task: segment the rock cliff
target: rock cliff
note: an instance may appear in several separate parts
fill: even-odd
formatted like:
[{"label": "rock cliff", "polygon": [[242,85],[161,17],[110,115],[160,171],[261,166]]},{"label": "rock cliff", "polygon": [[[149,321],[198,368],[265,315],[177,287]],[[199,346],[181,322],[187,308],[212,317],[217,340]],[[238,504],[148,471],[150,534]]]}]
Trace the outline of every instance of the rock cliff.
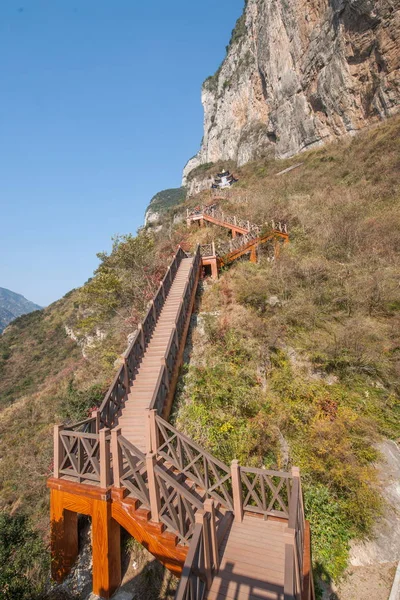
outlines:
[{"label": "rock cliff", "polygon": [[288,157],[305,149],[356,131],[375,121],[388,117],[398,111],[400,99],[400,0],[247,0],[243,14],[237,22],[228,48],[226,57],[218,71],[204,82],[202,90],[202,101],[204,108],[204,136],[200,151],[186,166],[184,172],[184,183],[189,172],[201,164],[223,160],[234,160],[240,165],[262,156]]},{"label": "rock cliff", "polygon": [[158,192],[151,200],[145,212],[145,220],[144,225],[148,226],[157,222],[162,214],[170,208],[184,201],[186,194],[185,188],[173,188]]}]

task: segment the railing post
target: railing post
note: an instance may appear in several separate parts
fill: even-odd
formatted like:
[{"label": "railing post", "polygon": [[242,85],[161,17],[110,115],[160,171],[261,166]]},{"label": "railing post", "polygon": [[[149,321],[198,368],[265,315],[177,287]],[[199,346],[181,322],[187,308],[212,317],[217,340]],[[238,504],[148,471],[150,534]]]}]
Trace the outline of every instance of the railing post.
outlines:
[{"label": "railing post", "polygon": [[206,582],[207,589],[210,589],[212,581],[212,575],[211,571],[212,567],[211,554],[211,547],[210,540],[209,529],[208,525],[209,519],[208,515],[202,510],[198,510],[195,514],[195,524],[202,524],[203,534],[203,543],[204,559],[204,563]]},{"label": "railing post", "polygon": [[243,518],[243,507],[242,488],[241,479],[240,466],[237,460],[233,460],[231,464],[232,489],[233,497],[233,503],[235,519],[238,522],[242,522]]},{"label": "railing post", "polygon": [[215,248],[215,243],[216,242],[212,241],[212,256],[215,256],[216,255]]},{"label": "railing post", "polygon": [[157,310],[155,305],[154,300],[151,300],[152,309],[153,313],[154,321],[157,322]]},{"label": "railing post", "polygon": [[54,425],[54,450],[53,455],[54,453],[53,461],[54,459],[53,471],[53,475],[55,478],[59,478],[59,471],[61,463],[64,459],[65,453],[64,447],[61,440],[60,432],[64,429],[64,425]]},{"label": "railing post", "polygon": [[95,417],[94,432],[94,433],[98,434],[100,430],[100,416],[101,418],[100,411],[98,410],[93,410],[91,414],[94,419]]},{"label": "railing post", "polygon": [[145,340],[143,328],[142,322],[138,324],[138,329],[140,333],[141,341],[143,349],[144,351],[145,347]]},{"label": "railing post", "polygon": [[212,552],[211,568],[214,568],[214,576],[218,573],[219,567],[219,557],[218,544],[216,524],[215,509],[214,499],[208,498],[204,503],[204,510],[209,514],[210,536],[210,541]]},{"label": "railing post", "polygon": [[100,459],[100,488],[107,488],[110,484],[111,480],[110,473],[110,452],[109,443],[107,437],[110,429],[103,428],[99,433]]},{"label": "railing post", "polygon": [[146,435],[147,447],[147,452],[157,454],[159,443],[157,421],[156,423],[157,410],[153,409],[149,409],[145,412],[147,412],[146,426],[147,428]]},{"label": "railing post", "polygon": [[151,520],[156,523],[160,523],[159,516],[161,504],[160,501],[160,493],[158,484],[156,480],[155,470],[156,460],[156,455],[153,453],[148,453],[146,456],[146,463],[148,482],[149,490],[149,494],[151,514]]},{"label": "railing post", "polygon": [[122,453],[121,449],[119,445],[119,437],[121,434],[121,428],[111,430],[111,450],[113,461],[113,486],[117,488],[122,487],[120,482],[122,473]]},{"label": "railing post", "polygon": [[126,357],[124,357],[124,383],[126,399],[127,399],[129,392],[129,375],[128,362]]},{"label": "railing post", "polygon": [[164,302],[166,297],[165,292],[164,285],[162,281],[160,281],[160,286],[159,286],[161,290],[163,298]]},{"label": "railing post", "polygon": [[161,364],[164,368],[164,375],[166,383],[167,391],[168,394],[169,390],[169,376],[166,358],[164,357],[162,357],[160,361]]}]

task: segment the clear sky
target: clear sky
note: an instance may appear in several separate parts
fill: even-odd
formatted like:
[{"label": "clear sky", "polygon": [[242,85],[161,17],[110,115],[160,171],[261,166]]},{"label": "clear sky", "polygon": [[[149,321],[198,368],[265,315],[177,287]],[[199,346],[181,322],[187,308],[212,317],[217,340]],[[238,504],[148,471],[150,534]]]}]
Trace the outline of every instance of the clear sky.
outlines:
[{"label": "clear sky", "polygon": [[180,186],[182,167],[197,151],[201,142],[203,113],[200,98],[201,82],[217,69],[225,54],[231,31],[242,10],[243,0],[37,0],[0,0],[0,286],[22,294],[38,304],[46,305],[88,280],[98,263],[95,253],[110,249],[112,234],[133,232],[142,225],[145,208],[153,195],[160,190]]}]

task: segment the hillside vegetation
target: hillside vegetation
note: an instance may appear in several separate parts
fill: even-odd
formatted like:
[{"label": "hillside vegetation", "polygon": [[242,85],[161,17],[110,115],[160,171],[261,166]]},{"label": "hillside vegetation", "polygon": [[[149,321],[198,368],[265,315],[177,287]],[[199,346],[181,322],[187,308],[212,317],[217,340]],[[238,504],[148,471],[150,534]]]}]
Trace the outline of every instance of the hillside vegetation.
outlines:
[{"label": "hillside vegetation", "polygon": [[[374,463],[379,457],[375,445],[382,435],[397,439],[400,433],[399,377],[400,373],[400,195],[399,191],[400,119],[395,119],[345,142],[315,150],[288,161],[265,161],[251,164],[237,170],[240,181],[223,204],[227,212],[239,214],[261,224],[272,218],[288,222],[291,243],[282,251],[279,260],[271,262],[268,250],[261,250],[257,266],[244,260],[223,273],[218,283],[206,286],[201,302],[201,326],[193,334],[194,355],[183,382],[176,414],[177,424],[226,462],[234,458],[258,466],[286,468],[293,463],[301,467],[307,511],[313,530],[313,553],[319,573],[338,578],[346,565],[350,538],[367,535],[381,507]],[[300,160],[304,165],[278,178],[275,174]],[[201,235],[215,237],[219,230],[209,228]]]},{"label": "hillside vegetation", "polygon": [[[257,266],[244,260],[223,272],[218,282],[206,282],[198,300],[199,326],[192,331],[193,350],[180,382],[173,417],[180,427],[226,462],[236,457],[243,463],[285,468],[297,463],[302,470],[307,516],[312,523],[314,559],[321,574],[338,578],[346,564],[349,539],[367,534],[381,504],[374,465],[378,457],[375,444],[381,436],[399,437],[400,311],[399,266],[400,238],[399,150],[400,119],[393,119],[354,138],[304,154],[292,160],[255,162],[235,171],[240,179],[223,207],[261,224],[272,218],[288,221],[291,242],[277,261],[271,261],[267,248],[261,252]],[[186,210],[186,206],[175,206],[162,217],[163,229],[155,233],[150,229],[115,239],[111,254],[99,253],[100,265],[92,279],[43,311],[18,318],[0,338],[0,507],[7,518],[0,522],[0,531],[12,531],[17,549],[20,529],[39,533],[46,543],[48,534],[48,503],[45,482],[52,469],[52,425],[63,420],[77,420],[99,403],[115,370],[115,361],[123,351],[179,242],[189,247],[227,234],[213,227],[187,230],[185,222],[172,221]],[[27,563],[25,572],[35,585],[23,598],[33,598],[48,577],[44,548],[35,542],[34,565]],[[278,178],[276,173],[301,160],[302,166]],[[18,581],[10,588],[9,578],[6,599],[16,597]],[[189,202],[198,204],[210,197],[205,192]],[[209,165],[210,174],[221,165]]]}]

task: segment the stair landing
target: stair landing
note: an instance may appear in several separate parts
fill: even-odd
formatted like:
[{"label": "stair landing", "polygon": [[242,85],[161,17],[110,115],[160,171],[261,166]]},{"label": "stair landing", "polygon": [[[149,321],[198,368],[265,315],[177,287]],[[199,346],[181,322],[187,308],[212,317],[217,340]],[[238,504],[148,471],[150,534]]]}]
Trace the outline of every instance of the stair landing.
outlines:
[{"label": "stair landing", "polygon": [[124,407],[118,421],[122,435],[142,452],[146,452],[146,410],[150,407],[154,392],[156,391],[158,378],[161,368],[161,359],[165,356],[171,333],[175,326],[184,290],[194,258],[184,258],[181,262],[161,312],[151,339],[148,345]]},{"label": "stair landing", "polygon": [[284,600],[284,592],[285,539],[284,532],[288,523],[261,519],[251,516],[245,515],[241,523],[234,522],[225,536],[220,549],[220,568],[218,574],[214,577],[211,587],[206,596],[206,600]]}]

